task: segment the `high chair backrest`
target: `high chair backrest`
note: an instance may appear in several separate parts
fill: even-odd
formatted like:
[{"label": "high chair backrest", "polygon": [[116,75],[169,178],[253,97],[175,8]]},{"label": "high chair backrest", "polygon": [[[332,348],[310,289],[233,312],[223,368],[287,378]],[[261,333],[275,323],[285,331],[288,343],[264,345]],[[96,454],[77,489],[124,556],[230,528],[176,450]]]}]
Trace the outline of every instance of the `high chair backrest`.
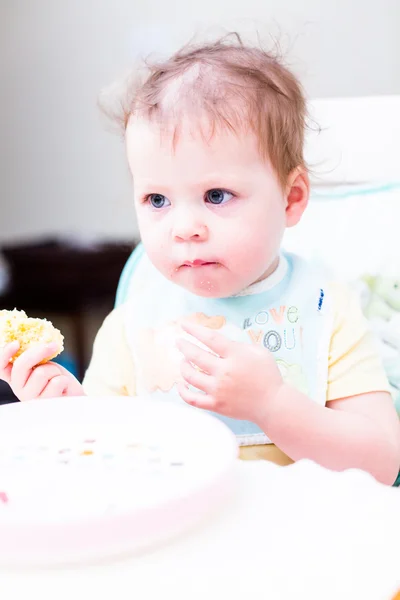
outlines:
[{"label": "high chair backrest", "polygon": [[132,253],[127,262],[122,272],[117,289],[116,295],[115,308],[116,308],[125,302],[127,299],[129,288],[130,283],[132,275],[137,265],[144,253],[143,245],[140,242],[135,248]]}]

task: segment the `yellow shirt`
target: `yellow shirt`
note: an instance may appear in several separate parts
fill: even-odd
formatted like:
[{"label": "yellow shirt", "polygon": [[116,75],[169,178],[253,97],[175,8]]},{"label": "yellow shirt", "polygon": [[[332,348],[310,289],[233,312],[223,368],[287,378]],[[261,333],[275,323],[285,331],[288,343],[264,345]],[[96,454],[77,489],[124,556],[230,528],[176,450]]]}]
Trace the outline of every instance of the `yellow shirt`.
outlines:
[{"label": "yellow shirt", "polygon": [[[334,304],[334,325],[330,345],[328,368],[327,402],[370,392],[389,391],[389,387],[374,340],[359,305],[358,298],[343,285],[336,283],[330,286]],[[85,393],[91,396],[121,396],[135,396],[135,371],[133,361],[126,337],[123,315],[124,305],[113,311],[105,320],[97,335],[94,345],[92,359],[83,383]],[[240,447],[240,455],[242,459],[266,459],[281,464],[288,464],[292,461],[274,445]]]}]

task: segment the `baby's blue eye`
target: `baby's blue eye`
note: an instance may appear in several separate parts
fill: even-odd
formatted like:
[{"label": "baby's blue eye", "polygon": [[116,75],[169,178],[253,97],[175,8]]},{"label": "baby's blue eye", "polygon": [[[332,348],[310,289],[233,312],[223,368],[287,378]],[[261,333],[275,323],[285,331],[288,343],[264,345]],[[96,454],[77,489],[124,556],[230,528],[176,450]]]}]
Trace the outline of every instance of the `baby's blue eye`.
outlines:
[{"label": "baby's blue eye", "polygon": [[170,204],[168,199],[164,196],[160,194],[151,194],[148,196],[148,200],[154,208],[159,209],[165,207],[165,206]]},{"label": "baby's blue eye", "polygon": [[221,189],[213,189],[206,192],[206,200],[212,204],[217,205],[225,203],[230,200],[233,196],[233,194],[225,190]]}]

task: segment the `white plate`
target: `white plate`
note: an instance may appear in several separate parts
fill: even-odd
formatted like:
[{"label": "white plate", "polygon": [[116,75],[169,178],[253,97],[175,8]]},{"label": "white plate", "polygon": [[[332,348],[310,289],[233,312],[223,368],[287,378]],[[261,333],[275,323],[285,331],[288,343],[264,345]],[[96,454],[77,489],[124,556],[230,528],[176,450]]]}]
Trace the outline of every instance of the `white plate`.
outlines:
[{"label": "white plate", "polygon": [[224,425],[207,414],[187,408],[144,399],[122,398],[82,398],[78,397],[43,400],[5,406],[0,408],[0,564],[37,564],[92,559],[135,550],[152,545],[180,532],[219,506],[229,493],[237,450],[235,438]]}]

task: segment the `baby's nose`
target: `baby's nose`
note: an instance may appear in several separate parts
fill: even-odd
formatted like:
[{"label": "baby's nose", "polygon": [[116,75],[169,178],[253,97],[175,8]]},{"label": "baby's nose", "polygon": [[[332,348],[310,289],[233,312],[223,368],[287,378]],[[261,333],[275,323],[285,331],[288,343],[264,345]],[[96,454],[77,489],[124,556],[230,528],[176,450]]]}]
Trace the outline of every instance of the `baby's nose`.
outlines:
[{"label": "baby's nose", "polygon": [[203,241],[207,239],[208,235],[208,230],[206,225],[197,219],[192,216],[187,216],[174,224],[173,232],[175,241],[181,242],[194,241]]}]

